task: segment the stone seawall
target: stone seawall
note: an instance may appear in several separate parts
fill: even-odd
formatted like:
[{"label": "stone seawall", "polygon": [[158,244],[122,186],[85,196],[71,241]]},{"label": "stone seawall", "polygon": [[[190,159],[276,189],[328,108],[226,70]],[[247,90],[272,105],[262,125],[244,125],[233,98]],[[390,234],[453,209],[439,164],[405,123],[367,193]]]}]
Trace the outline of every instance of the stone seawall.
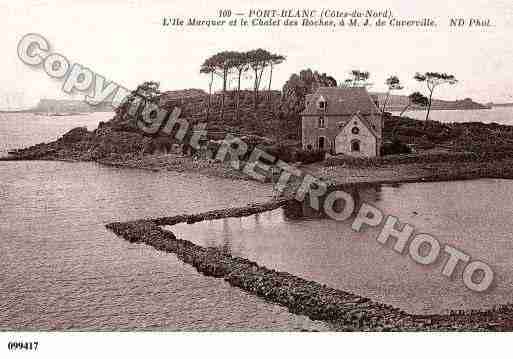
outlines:
[{"label": "stone seawall", "polygon": [[131,242],[141,242],[152,246],[159,250],[173,253],[184,262],[191,265],[204,275],[223,278],[232,285],[270,301],[285,306],[293,313],[307,316],[313,320],[320,320],[332,323],[342,330],[381,330],[405,328],[414,328],[415,324],[408,315],[397,309],[345,292],[327,287],[312,281],[308,281],[285,272],[279,272],[260,266],[256,263],[243,258],[233,257],[214,248],[205,248],[188,241],[176,238],[172,232],[164,230],[151,221],[136,221],[127,223],[112,223],[106,226],[113,232]]},{"label": "stone seawall", "polygon": [[180,223],[188,223],[190,224],[206,220],[211,220],[232,217],[243,217],[276,209],[285,205],[290,201],[287,199],[280,199],[262,203],[255,203],[242,207],[236,207],[210,211],[197,214],[185,214],[169,217],[162,217],[148,220],[152,223],[158,226],[173,225]]},{"label": "stone seawall", "polygon": [[162,251],[173,253],[184,262],[191,265],[204,275],[222,278],[232,285],[266,300],[285,306],[293,313],[307,316],[313,320],[320,320],[331,323],[337,330],[380,331],[396,330],[407,331],[432,330],[513,330],[513,305],[506,305],[487,311],[452,312],[447,315],[413,315],[388,305],[375,302],[369,299],[295,276],[289,273],[272,270],[246,259],[232,256],[215,248],[206,248],[176,237],[171,231],[165,230],[160,226],[186,222],[191,223],[207,220],[231,217],[242,217],[278,208],[288,201],[283,200],[251,205],[245,207],[224,209],[195,214],[190,214],[120,223],[111,223],[105,226],[116,234],[131,242],[144,243]]}]

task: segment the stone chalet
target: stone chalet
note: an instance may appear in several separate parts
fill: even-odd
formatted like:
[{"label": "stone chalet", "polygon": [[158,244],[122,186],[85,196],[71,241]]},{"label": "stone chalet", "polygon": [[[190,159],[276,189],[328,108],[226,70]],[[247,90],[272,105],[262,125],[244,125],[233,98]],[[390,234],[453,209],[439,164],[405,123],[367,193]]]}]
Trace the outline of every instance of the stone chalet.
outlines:
[{"label": "stone chalet", "polygon": [[382,131],[383,127],[381,113],[365,88],[349,88],[321,87],[314,93],[306,96],[305,110],[301,113],[302,123],[302,147],[306,150],[324,150],[333,154],[343,154],[360,157],[370,157],[379,155],[382,142]]}]

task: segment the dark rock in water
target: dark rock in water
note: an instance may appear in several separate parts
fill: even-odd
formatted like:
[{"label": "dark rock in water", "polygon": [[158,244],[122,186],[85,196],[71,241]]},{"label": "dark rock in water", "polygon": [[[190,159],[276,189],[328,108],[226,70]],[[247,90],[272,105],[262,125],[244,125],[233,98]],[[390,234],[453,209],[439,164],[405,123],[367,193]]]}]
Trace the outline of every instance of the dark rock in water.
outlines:
[{"label": "dark rock in water", "polygon": [[118,160],[133,158],[138,158],[148,148],[148,144],[152,141],[151,138],[141,133],[132,132],[116,131],[110,125],[103,123],[96,131],[89,132],[86,127],[81,127],[75,128],[69,131],[56,141],[34,145],[27,148],[12,151],[11,154],[19,160],[36,160],[41,159],[48,160],[63,159],[68,160],[99,161],[103,159]]},{"label": "dark rock in water", "polygon": [[0,157],[0,161],[12,161],[17,160],[16,153],[17,152],[10,151],[8,154]]}]

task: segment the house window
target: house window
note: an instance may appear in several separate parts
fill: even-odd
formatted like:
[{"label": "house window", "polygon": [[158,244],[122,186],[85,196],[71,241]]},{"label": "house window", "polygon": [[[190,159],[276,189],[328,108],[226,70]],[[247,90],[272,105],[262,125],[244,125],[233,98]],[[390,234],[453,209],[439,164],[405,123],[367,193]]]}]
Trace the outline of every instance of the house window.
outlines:
[{"label": "house window", "polygon": [[359,134],[360,131],[358,127],[353,127],[351,131],[352,133],[356,135]]},{"label": "house window", "polygon": [[318,105],[319,109],[325,110],[327,106],[327,102],[322,100],[318,102]]},{"label": "house window", "polygon": [[321,136],[318,139],[318,149],[321,150],[325,149],[325,137]]},{"label": "house window", "polygon": [[323,116],[320,116],[318,122],[318,127],[321,128],[325,128],[325,121]]},{"label": "house window", "polygon": [[360,152],[360,141],[358,140],[353,140],[351,143],[351,151],[354,152]]}]

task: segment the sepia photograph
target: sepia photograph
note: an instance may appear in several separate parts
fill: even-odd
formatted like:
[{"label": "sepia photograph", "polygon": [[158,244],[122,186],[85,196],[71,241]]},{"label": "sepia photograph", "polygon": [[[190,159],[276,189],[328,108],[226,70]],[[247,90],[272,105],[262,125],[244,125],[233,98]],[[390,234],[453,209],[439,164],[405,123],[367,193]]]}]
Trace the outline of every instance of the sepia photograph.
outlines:
[{"label": "sepia photograph", "polygon": [[409,348],[403,352],[390,351],[396,357],[504,356],[508,339],[513,327],[513,32],[513,2],[505,0],[446,1],[366,0],[277,1],[81,0],[0,0],[1,56],[0,61],[0,348],[2,358],[29,351],[41,357],[124,356],[314,357],[335,356],[382,357],[395,347]]}]

